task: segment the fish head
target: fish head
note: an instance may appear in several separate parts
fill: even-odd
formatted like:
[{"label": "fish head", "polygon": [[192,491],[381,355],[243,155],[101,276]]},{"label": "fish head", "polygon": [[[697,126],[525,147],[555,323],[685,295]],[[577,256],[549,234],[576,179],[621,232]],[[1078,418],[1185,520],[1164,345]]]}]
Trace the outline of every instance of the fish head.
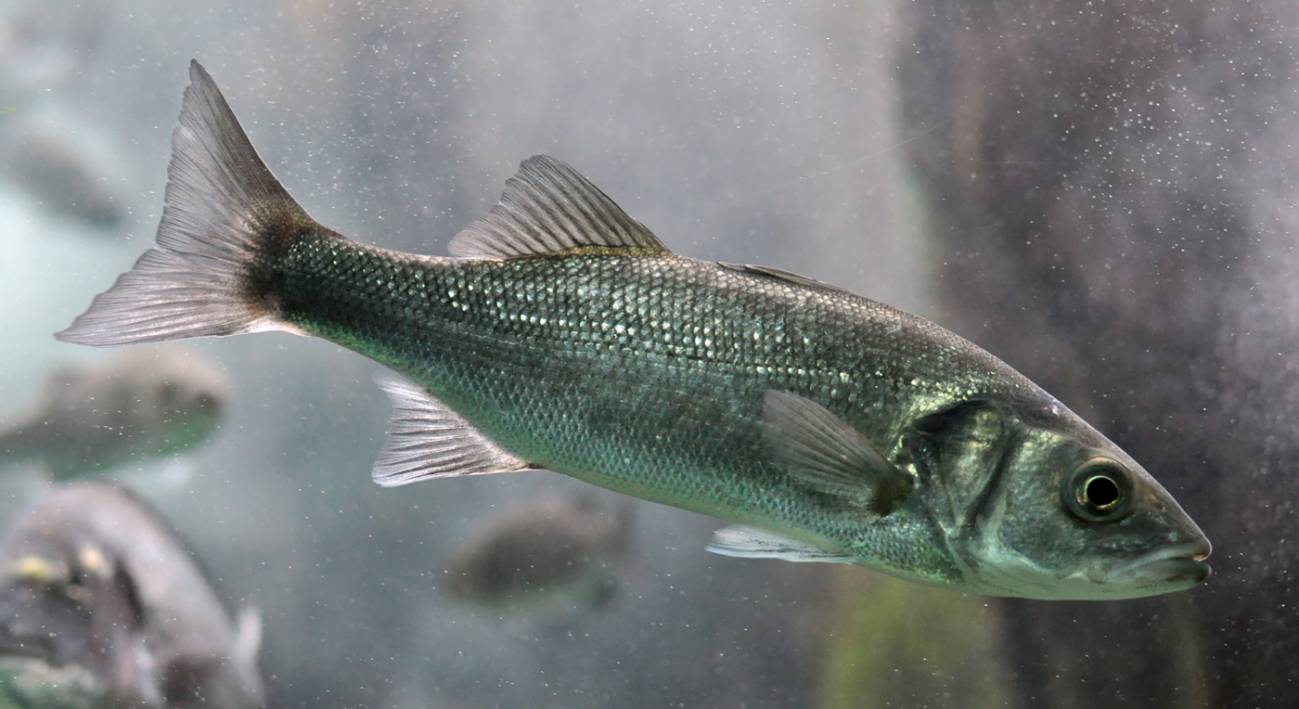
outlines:
[{"label": "fish head", "polygon": [[180,450],[200,443],[212,434],[220,423],[228,403],[230,386],[227,377],[212,365],[197,357],[168,352],[165,356],[159,357],[148,370],[142,370],[138,384],[133,386],[143,416],[149,419],[144,425],[157,427],[166,432],[171,447]]},{"label": "fish head", "polygon": [[[1014,415],[1008,407],[1000,407],[1001,422],[996,436],[965,438],[947,446],[966,453],[965,463],[980,462],[983,473],[968,477],[974,483],[948,535],[973,584],[998,595],[1058,600],[1105,600],[1144,597],[1193,588],[1209,576],[1210,541],[1165,488],[1127,454],[1063,406],[1052,402],[1046,414]],[[949,471],[947,480],[961,480],[960,475]]]},{"label": "fish head", "polygon": [[205,440],[215,432],[223,416],[227,401],[227,391],[206,378],[186,377],[161,377],[143,392],[149,400],[149,413],[166,432],[168,444],[163,448],[169,450],[183,450],[197,445]]},{"label": "fish head", "polygon": [[58,435],[64,446],[52,458],[66,459],[62,464],[69,474],[78,474],[97,467],[113,465],[125,458],[175,454],[203,443],[216,432],[228,406],[230,387],[226,374],[207,361],[184,349],[164,347],[132,352],[103,367],[55,370],[47,379],[40,418]]},{"label": "fish head", "polygon": [[112,418],[105,422],[115,431],[123,432],[140,447],[139,453],[152,455],[175,453],[202,443],[216,431],[228,405],[230,385],[224,373],[206,360],[189,351],[171,347],[161,347],[123,358],[101,371],[77,391],[73,405],[83,409],[85,400],[99,402],[95,409]]},{"label": "fish head", "polygon": [[95,663],[110,653],[119,634],[133,631],[143,623],[143,610],[134,580],[125,567],[96,545],[57,538],[33,538],[0,563],[0,655],[40,659],[58,667],[70,662]]}]

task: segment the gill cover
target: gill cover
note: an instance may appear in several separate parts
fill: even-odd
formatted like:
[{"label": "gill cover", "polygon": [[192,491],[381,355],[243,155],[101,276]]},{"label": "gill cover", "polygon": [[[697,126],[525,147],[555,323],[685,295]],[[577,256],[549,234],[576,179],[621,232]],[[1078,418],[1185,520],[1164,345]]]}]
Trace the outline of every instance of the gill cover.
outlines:
[{"label": "gill cover", "polygon": [[904,436],[904,449],[912,464],[921,483],[935,493],[932,497],[938,522],[948,538],[975,532],[977,524],[995,512],[1004,482],[1005,466],[1022,426],[1004,407],[986,399],[973,399],[958,403],[918,419]]}]

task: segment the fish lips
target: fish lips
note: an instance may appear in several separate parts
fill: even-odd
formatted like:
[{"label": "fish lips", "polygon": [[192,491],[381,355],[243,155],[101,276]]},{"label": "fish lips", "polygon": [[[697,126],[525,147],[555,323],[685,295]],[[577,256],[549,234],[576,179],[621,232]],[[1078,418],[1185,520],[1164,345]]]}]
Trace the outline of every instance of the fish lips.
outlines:
[{"label": "fish lips", "polygon": [[1152,550],[1109,570],[1104,577],[1107,583],[1134,583],[1138,585],[1170,584],[1189,588],[1205,581],[1211,575],[1211,568],[1205,561],[1213,550],[1206,538],[1185,543],[1167,546]]},{"label": "fish lips", "polygon": [[33,635],[21,636],[13,634],[7,627],[0,627],[0,662],[17,659],[39,661],[51,664],[58,664],[57,651],[50,638]]}]

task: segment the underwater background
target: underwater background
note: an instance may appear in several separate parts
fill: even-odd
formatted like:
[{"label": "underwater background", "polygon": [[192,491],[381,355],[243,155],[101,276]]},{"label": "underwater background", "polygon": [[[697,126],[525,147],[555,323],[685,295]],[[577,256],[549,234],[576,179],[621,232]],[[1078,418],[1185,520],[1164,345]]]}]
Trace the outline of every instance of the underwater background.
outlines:
[{"label": "underwater background", "polygon": [[[191,56],[213,73],[267,164],[315,219],[357,239],[395,249],[440,255],[455,232],[491,208],[520,159],[542,152],[570,161],[684,256],[769,265],[814,277],[933,320],[973,340],[1048,389],[1144,464],[1199,522],[1216,547],[1209,584],[1181,594],[1113,603],[1050,603],[965,596],[850,568],[719,558],[703,551],[718,520],[639,501],[613,596],[597,606],[524,613],[467,605],[448,595],[450,561],[475,530],[515,504],[544,495],[589,494],[611,512],[618,496],[548,472],[428,482],[395,490],[376,487],[368,475],[390,414],[373,363],[324,341],[273,334],[184,344],[225,372],[233,387],[218,434],[173,465],[147,461],[108,473],[154,505],[188,541],[229,606],[255,605],[263,615],[262,672],[272,707],[1128,707],[1299,706],[1296,515],[1299,449],[1299,8],[1284,0],[1211,4],[905,1],[869,3],[231,2],[200,10],[149,0],[97,3],[0,1],[0,408],[0,418],[20,411],[55,365],[103,362],[113,354],[59,343],[52,338],[151,243],[160,216],[170,138]],[[48,485],[34,466],[6,468],[0,498],[10,520]]]}]

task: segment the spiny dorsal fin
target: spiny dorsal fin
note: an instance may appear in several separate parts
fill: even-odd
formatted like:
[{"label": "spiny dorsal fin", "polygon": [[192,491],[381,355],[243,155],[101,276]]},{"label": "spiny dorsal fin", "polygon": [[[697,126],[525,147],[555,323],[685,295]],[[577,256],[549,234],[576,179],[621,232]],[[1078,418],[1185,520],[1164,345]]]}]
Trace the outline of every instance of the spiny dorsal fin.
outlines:
[{"label": "spiny dorsal fin", "polygon": [[764,437],[776,458],[794,478],[816,491],[861,505],[880,515],[888,515],[911,489],[912,479],[886,459],[865,436],[815,401],[789,392],[769,390],[764,394],[763,425]]},{"label": "spiny dorsal fin", "polygon": [[770,558],[796,562],[855,563],[855,558],[841,552],[828,550],[769,531],[747,526],[733,525],[716,531],[711,542],[706,547],[706,551],[719,555],[742,558]]},{"label": "spiny dorsal fin", "polygon": [[650,230],[629,216],[606,194],[570,166],[552,157],[539,155],[526,159],[516,174],[508,180],[500,201],[489,213],[456,235],[449,244],[449,251],[453,256],[499,260],[553,254],[584,248],[635,248],[655,252],[668,251]]},{"label": "spiny dorsal fin", "polygon": [[429,478],[510,472],[530,467],[528,463],[506,452],[485,437],[464,420],[419,386],[393,378],[379,381],[380,386],[390,398],[394,408],[389,435],[371,473],[376,484],[387,487],[398,486]]}]

